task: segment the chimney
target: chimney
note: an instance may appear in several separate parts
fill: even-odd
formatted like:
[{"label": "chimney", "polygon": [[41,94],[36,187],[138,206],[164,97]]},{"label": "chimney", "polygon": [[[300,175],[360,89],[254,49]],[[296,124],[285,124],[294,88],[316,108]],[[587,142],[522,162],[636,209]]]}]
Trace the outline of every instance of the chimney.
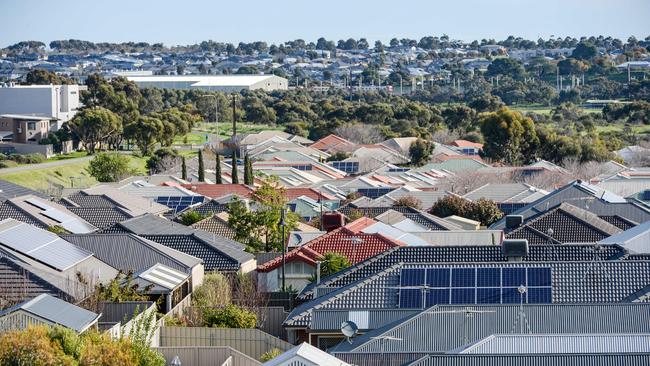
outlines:
[{"label": "chimney", "polygon": [[528,255],[528,239],[505,239],[502,243],[502,254],[506,257],[508,262],[517,262],[522,261],[524,257]]},{"label": "chimney", "polygon": [[345,220],[344,222],[344,217],[341,213],[335,212],[329,212],[327,213],[323,213],[322,218],[322,226],[323,230],[329,232],[340,227],[344,226]]},{"label": "chimney", "polygon": [[523,221],[523,216],[521,215],[507,215],[505,219],[505,227],[508,229],[514,229],[522,225]]}]

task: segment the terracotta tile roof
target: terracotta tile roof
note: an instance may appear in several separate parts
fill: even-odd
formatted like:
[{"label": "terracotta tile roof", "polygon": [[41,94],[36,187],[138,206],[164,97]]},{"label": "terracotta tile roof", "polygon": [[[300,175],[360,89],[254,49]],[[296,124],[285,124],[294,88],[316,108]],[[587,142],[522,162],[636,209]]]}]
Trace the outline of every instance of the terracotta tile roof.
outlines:
[{"label": "terracotta tile roof", "polygon": [[357,145],[347,140],[335,135],[331,134],[313,143],[310,147],[316,149],[328,152],[339,152],[337,151],[349,152],[353,151],[357,146]]},{"label": "terracotta tile roof", "polygon": [[483,148],[483,144],[471,142],[472,141],[462,140],[454,140],[451,145],[459,147],[471,147],[479,149],[481,149]]},{"label": "terracotta tile roof", "polygon": [[[356,233],[360,230],[359,225],[366,225],[368,220],[374,221],[366,218],[361,218],[344,227],[339,228],[317,238],[291,251],[286,254],[286,262],[298,260],[305,262],[311,265],[315,265],[318,260],[322,259],[323,255],[329,252],[333,252],[338,253],[347,257],[351,264],[355,264],[395,247],[404,246],[398,241],[390,239],[380,234],[376,234]],[[257,270],[260,272],[268,272],[280,267],[282,264],[282,258],[280,257],[258,266]]]},{"label": "terracotta tile roof", "polygon": [[434,160],[441,162],[443,162],[449,160],[462,160],[469,159],[479,161],[483,161],[481,157],[476,155],[451,155],[441,154],[436,156],[435,156]]},{"label": "terracotta tile roof", "polygon": [[241,184],[212,184],[203,183],[199,184],[183,184],[182,187],[187,189],[191,191],[202,195],[213,198],[220,198],[231,194],[235,194],[244,197],[248,197],[253,189],[247,185]]}]

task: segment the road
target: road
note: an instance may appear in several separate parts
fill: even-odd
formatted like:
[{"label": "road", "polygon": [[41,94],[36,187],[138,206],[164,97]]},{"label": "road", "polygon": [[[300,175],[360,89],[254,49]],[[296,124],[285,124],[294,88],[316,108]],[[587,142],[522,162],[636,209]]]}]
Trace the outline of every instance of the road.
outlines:
[{"label": "road", "polygon": [[92,156],[86,156],[84,157],[74,158],[55,161],[48,162],[37,164],[29,164],[15,167],[5,168],[0,169],[0,175],[13,173],[25,171],[35,170],[66,165],[74,163],[79,163],[89,161],[94,157]]}]

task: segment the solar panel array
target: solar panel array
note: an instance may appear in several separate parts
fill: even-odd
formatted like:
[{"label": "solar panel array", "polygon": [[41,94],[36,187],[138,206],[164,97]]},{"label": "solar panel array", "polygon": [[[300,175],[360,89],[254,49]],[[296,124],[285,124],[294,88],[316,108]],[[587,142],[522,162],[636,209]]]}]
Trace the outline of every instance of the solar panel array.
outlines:
[{"label": "solar panel array", "polygon": [[384,187],[380,188],[360,188],[357,192],[362,195],[369,198],[374,199],[378,198],[394,190],[394,188],[390,187]]},{"label": "solar panel array", "polygon": [[290,166],[294,169],[296,169],[302,171],[310,171],[312,170],[312,166],[311,164],[308,164],[304,165],[296,165]]},{"label": "solar panel array", "polygon": [[359,170],[359,162],[352,162],[338,161],[334,161],[330,164],[335,168],[345,172],[349,174],[353,174],[358,172]]},{"label": "solar panel array", "polygon": [[181,211],[194,204],[201,203],[204,201],[204,196],[197,195],[195,196],[161,196],[154,198],[155,202],[166,206],[174,210],[175,214]]},{"label": "solar panel array", "polygon": [[405,168],[398,167],[394,168],[390,168],[389,167],[388,172],[406,172],[410,170],[410,168]]},{"label": "solar panel array", "polygon": [[26,200],[26,202],[34,206],[43,210],[41,214],[59,223],[64,228],[70,232],[75,233],[89,233],[97,229],[96,228],[81,220],[58,209],[48,205],[36,199],[31,198]]},{"label": "solar panel array", "polygon": [[13,222],[15,223],[7,223],[0,232],[0,244],[33,259],[60,271],[64,271],[87,258],[93,254],[60,238],[55,234],[31,226],[23,223]]},{"label": "solar panel array", "polygon": [[[399,304],[400,308],[424,308],[439,304],[500,304],[525,303],[536,304],[552,302],[552,275],[550,267],[440,267],[436,268],[405,268],[401,270],[400,283]],[[521,287],[526,292],[519,292]]]}]

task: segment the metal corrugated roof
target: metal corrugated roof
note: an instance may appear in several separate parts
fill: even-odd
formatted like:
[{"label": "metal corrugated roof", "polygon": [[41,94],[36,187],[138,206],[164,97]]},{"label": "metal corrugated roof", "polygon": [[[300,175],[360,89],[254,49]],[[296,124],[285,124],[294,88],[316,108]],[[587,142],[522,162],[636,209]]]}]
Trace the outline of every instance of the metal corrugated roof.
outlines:
[{"label": "metal corrugated roof", "polygon": [[650,334],[586,334],[496,334],[449,352],[454,354],[563,354],[588,353],[592,354],[603,353],[650,353]]},{"label": "metal corrugated roof", "polygon": [[[518,366],[525,365],[548,366],[609,366],[613,365],[628,366],[644,366],[650,364],[650,355],[645,354],[620,354],[598,355],[591,354],[561,355],[427,355],[407,365],[410,366]],[[375,363],[367,363],[368,358],[362,353],[358,365],[375,365]],[[347,360],[348,356],[343,359]]]},{"label": "metal corrugated roof", "polygon": [[33,299],[6,310],[0,314],[0,316],[20,310],[28,312],[47,321],[72,329],[78,332],[82,332],[92,325],[98,319],[100,315],[74,305],[67,302],[46,294],[42,294]]},{"label": "metal corrugated roof", "polygon": [[162,264],[156,264],[137,275],[137,277],[169,290],[172,290],[184,282],[189,276],[188,274],[175,270]]}]

